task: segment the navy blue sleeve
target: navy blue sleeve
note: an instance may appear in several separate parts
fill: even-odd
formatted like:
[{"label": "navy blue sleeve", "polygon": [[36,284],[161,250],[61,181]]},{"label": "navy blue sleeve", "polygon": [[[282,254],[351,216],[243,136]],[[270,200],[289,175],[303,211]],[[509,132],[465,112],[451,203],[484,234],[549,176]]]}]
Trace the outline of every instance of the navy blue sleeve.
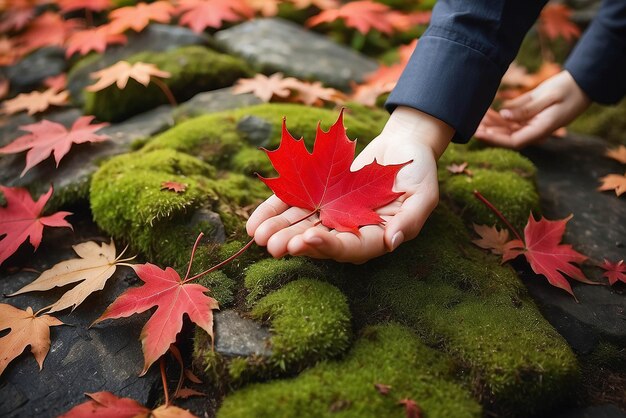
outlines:
[{"label": "navy blue sleeve", "polygon": [[614,104],[626,95],[626,0],[604,0],[598,13],[570,55],[565,64],[565,68],[572,76],[582,90],[594,101],[605,104]]},{"label": "navy blue sleeve", "polygon": [[494,97],[502,77],[517,53],[524,36],[537,18],[547,0],[439,0],[434,7],[430,25],[419,41],[415,51],[396,86],[384,106],[390,112],[398,106],[406,106],[418,109],[445,122],[456,130],[453,142],[467,142],[473,134]]}]

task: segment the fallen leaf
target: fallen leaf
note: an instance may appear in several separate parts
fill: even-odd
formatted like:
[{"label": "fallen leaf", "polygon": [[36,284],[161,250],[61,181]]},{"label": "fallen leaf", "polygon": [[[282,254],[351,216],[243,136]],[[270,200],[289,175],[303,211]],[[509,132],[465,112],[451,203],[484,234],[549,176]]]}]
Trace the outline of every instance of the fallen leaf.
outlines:
[{"label": "fallen leaf", "polygon": [[45,111],[51,106],[65,106],[69,97],[69,91],[63,91],[60,92],[54,89],[48,89],[43,92],[35,91],[28,93],[23,93],[12,99],[6,100],[3,103],[2,111],[6,114],[14,114],[25,110],[30,115]]},{"label": "fallen leaf", "polygon": [[100,12],[108,9],[112,7],[112,3],[111,0],[58,0],[57,4],[59,5],[60,9],[60,13],[64,14],[72,11],[79,10],[88,10],[96,12]]},{"label": "fallen leaf", "polygon": [[197,384],[201,384],[203,383],[201,379],[200,379],[189,369],[184,369],[184,374],[186,378],[192,382]]},{"label": "fallen leaf", "polygon": [[86,91],[95,92],[101,90],[115,83],[119,89],[124,89],[131,78],[143,85],[146,86],[150,83],[151,77],[169,78],[171,75],[170,73],[159,69],[153,64],[138,62],[131,64],[125,61],[119,61],[111,66],[90,74],[90,78],[98,79],[96,83],[86,87]]},{"label": "fallen leaf", "polygon": [[6,304],[0,303],[0,331],[11,329],[8,334],[0,338],[0,375],[3,373],[9,363],[23,352],[26,347],[30,345],[30,350],[34,356],[41,370],[50,347],[50,326],[57,326],[64,324],[54,317],[47,315],[36,316],[29,306],[25,311]]},{"label": "fallen leaf", "polygon": [[85,395],[92,399],[74,407],[69,411],[58,418],[84,418],[88,417],[105,418],[109,417],[122,418],[147,418],[151,411],[133,399],[127,398],[119,398],[109,392],[104,391],[95,393],[86,393]]},{"label": "fallen leaf", "polygon": [[12,65],[22,57],[23,51],[18,47],[14,38],[0,37],[0,66],[7,66]]},{"label": "fallen leaf", "polygon": [[161,183],[161,190],[167,190],[172,191],[177,193],[181,193],[185,191],[188,185],[173,181],[165,181]]},{"label": "fallen leaf", "polygon": [[395,86],[395,82],[391,83],[383,84],[374,83],[376,84],[369,84],[353,85],[353,91],[350,96],[350,100],[370,107],[375,107],[379,96],[391,92]]},{"label": "fallen leaf", "polygon": [[115,272],[118,265],[126,265],[123,260],[116,259],[116,250],[113,241],[109,244],[104,243],[100,244],[89,241],[72,246],[74,250],[80,257],[64,261],[43,272],[37,279],[9,296],[14,296],[28,292],[37,291],[44,291],[74,283],[81,282],[63,295],[60,299],[50,306],[49,313],[60,311],[70,307],[74,310],[79,305],[91,294],[104,288],[107,281]]},{"label": "fallen leaf", "polygon": [[306,21],[307,27],[312,27],[324,23],[333,22],[340,19],[345,22],[346,27],[353,28],[365,35],[373,29],[386,34],[391,34],[394,30],[394,26],[389,18],[390,8],[386,5],[369,0],[361,0],[347,3],[335,8],[324,10]]},{"label": "fallen leaf", "polygon": [[0,22],[0,32],[5,33],[5,32],[18,31],[22,29],[31,21],[35,14],[34,8],[30,7],[26,7],[22,8],[21,7],[3,11],[2,18]]},{"label": "fallen leaf", "polygon": [[4,236],[0,241],[0,265],[18,249],[23,242],[28,238],[35,251],[40,246],[44,226],[73,228],[64,218],[73,213],[60,211],[48,216],[41,216],[43,209],[53,192],[52,187],[35,202],[26,189],[0,186],[0,190],[3,194],[7,203],[5,207],[0,207],[0,236]]},{"label": "fallen leaf", "polygon": [[304,9],[313,6],[321,10],[331,9],[339,7],[339,2],[336,0],[288,0],[293,3],[296,9]]},{"label": "fallen leaf", "polygon": [[567,6],[563,4],[558,4],[552,3],[545,6],[540,14],[539,23],[539,31],[550,39],[555,39],[562,36],[568,42],[580,36],[581,31],[571,20],[571,16],[572,10]]},{"label": "fallen leaf", "polygon": [[607,270],[603,273],[603,277],[605,277],[609,280],[609,284],[613,285],[619,281],[626,283],[626,264],[624,264],[624,259],[617,262],[612,262],[606,259],[605,258],[603,262],[600,266],[602,269]]},{"label": "fallen leaf", "polygon": [[253,78],[239,79],[233,89],[234,94],[252,93],[264,102],[268,102],[275,96],[285,98],[291,94],[290,88],[293,78],[284,78],[283,73],[274,73],[268,77],[262,74],[258,73]]},{"label": "fallen leaf", "polygon": [[509,242],[504,246],[503,262],[513,259],[520,255],[524,255],[535,273],[545,276],[551,284],[564,290],[574,296],[573,291],[563,273],[576,280],[589,284],[598,284],[588,279],[576,264],[580,264],[586,260],[586,256],[574,250],[571,245],[561,244],[562,239],[567,223],[572,217],[572,215],[564,219],[553,221],[542,218],[537,222],[531,214],[524,230],[525,243],[517,239]]},{"label": "fallen leaf", "polygon": [[606,156],[615,160],[623,164],[626,164],[626,146],[622,145],[620,145],[620,146],[614,149],[607,150],[605,154]]},{"label": "fallen leaf", "polygon": [[129,289],[116,299],[92,325],[99,323],[105,320],[125,317],[144,312],[157,305],[156,310],[146,323],[141,332],[141,338],[144,357],[144,367],[140,375],[145,374],[149,368],[159,357],[167,352],[171,344],[175,342],[176,336],[182,328],[184,313],[188,316],[190,320],[203,329],[213,338],[213,320],[212,309],[218,309],[217,301],[203,293],[209,291],[206,287],[192,283],[184,283],[177,272],[168,266],[164,271],[154,264],[147,263],[132,266],[137,275],[144,283],[142,287]]},{"label": "fallen leaf", "polygon": [[51,76],[44,79],[43,84],[48,88],[53,90],[60,91],[65,90],[67,86],[67,73],[61,73],[55,76]]},{"label": "fallen leaf", "polygon": [[493,254],[500,255],[504,253],[505,245],[509,240],[509,231],[506,229],[498,230],[495,225],[491,227],[484,225],[473,224],[474,231],[482,238],[471,241],[476,245],[484,249],[490,250]]},{"label": "fallen leaf", "polygon": [[260,178],[281,200],[289,205],[319,212],[321,223],[332,229],[358,233],[358,226],[380,224],[383,220],[373,209],[383,206],[398,198],[402,193],[393,192],[392,188],[397,172],[408,163],[383,166],[376,161],[353,173],[350,168],[354,155],[356,143],[348,138],[343,123],[343,109],[335,123],[326,133],[318,125],[313,153],[309,153],[302,139],[296,141],[287,130],[285,119],[283,121],[281,142],[279,148],[273,151],[264,150],[280,177],[270,178]]},{"label": "fallen leaf", "polygon": [[321,106],[324,101],[337,102],[341,102],[343,99],[343,94],[336,89],[324,87],[321,82],[317,81],[312,83],[304,82],[292,78],[287,80],[286,86],[287,85],[298,93],[294,99],[294,101],[303,103],[307,105],[312,105]]},{"label": "fallen leaf", "polygon": [[420,418],[421,416],[421,411],[418,405],[415,401],[411,399],[406,398],[401,400],[397,403],[402,405],[406,408],[405,409],[406,418]]},{"label": "fallen leaf", "polygon": [[468,167],[468,163],[466,162],[462,162],[464,163],[458,164],[454,163],[447,166],[446,165],[446,170],[451,173],[454,174],[464,174],[470,177],[474,174],[466,167]]},{"label": "fallen leaf", "polygon": [[192,29],[195,33],[200,33],[208,27],[219,29],[224,21],[235,22],[247,19],[251,19],[254,15],[254,10],[243,0],[179,0],[177,11],[182,14],[179,20],[179,23]]},{"label": "fallen leaf", "polygon": [[391,389],[391,386],[379,383],[375,383],[374,386],[377,391],[381,394],[384,395],[388,395]]},{"label": "fallen leaf", "polygon": [[31,21],[24,33],[14,38],[17,44],[23,53],[47,46],[55,46],[62,47],[69,36],[78,25],[78,21],[74,19],[68,20],[64,20],[59,14],[52,12],[46,12]]},{"label": "fallen leaf", "polygon": [[596,190],[603,191],[607,191],[614,190],[616,195],[620,196],[626,192],[626,175],[611,174],[599,179],[602,183],[600,187]]},{"label": "fallen leaf", "polygon": [[66,58],[70,57],[77,52],[81,55],[85,55],[92,51],[99,53],[103,53],[106,49],[108,45],[115,44],[125,44],[127,40],[125,35],[118,33],[113,33],[111,25],[105,25],[98,27],[75,32],[68,38],[66,45]]},{"label": "fallen leaf", "polygon": [[109,124],[105,123],[90,125],[94,116],[80,116],[73,124],[69,131],[61,124],[47,120],[32,124],[20,126],[19,129],[30,133],[16,139],[4,147],[0,148],[0,154],[9,154],[22,152],[27,150],[25,167],[20,176],[22,176],[31,168],[47,158],[53,153],[57,167],[64,156],[69,152],[72,145],[88,142],[100,142],[110,138],[106,135],[98,135],[94,133]]},{"label": "fallen leaf", "polygon": [[169,23],[175,10],[174,6],[168,1],[157,1],[149,4],[142,2],[135,4],[137,5],[123,7],[113,10],[109,14],[111,29],[111,33],[122,33],[129,29],[140,32],[152,21],[162,23]]},{"label": "fallen leaf", "polygon": [[197,396],[207,396],[207,394],[196,390],[191,388],[183,387],[177,393],[175,397],[181,399],[186,399],[190,397]]}]

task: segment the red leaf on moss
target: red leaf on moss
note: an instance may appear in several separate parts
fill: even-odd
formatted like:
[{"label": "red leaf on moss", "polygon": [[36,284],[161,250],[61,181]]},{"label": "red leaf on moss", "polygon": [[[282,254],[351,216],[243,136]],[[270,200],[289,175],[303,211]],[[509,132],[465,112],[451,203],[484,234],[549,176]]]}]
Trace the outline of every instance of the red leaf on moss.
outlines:
[{"label": "red leaf on moss", "polygon": [[172,191],[177,193],[181,193],[185,191],[188,185],[173,181],[165,181],[161,183],[161,190],[165,190]]},{"label": "red leaf on moss", "polygon": [[348,138],[343,123],[343,109],[335,123],[326,133],[318,126],[313,153],[309,153],[302,139],[296,141],[287,130],[285,119],[283,123],[280,147],[273,151],[265,150],[279,176],[275,178],[261,178],[282,201],[290,205],[313,211],[319,211],[321,223],[329,228],[357,233],[359,226],[382,223],[382,218],[373,210],[389,203],[403,194],[394,192],[392,188],[396,175],[401,168],[408,163],[384,166],[375,161],[355,172],[349,171],[354,155],[356,143]]},{"label": "red leaf on moss", "polygon": [[607,270],[603,273],[603,277],[606,277],[609,281],[610,285],[613,285],[619,281],[626,283],[626,265],[623,260],[616,262],[612,262],[606,259],[605,259],[600,266],[602,269]]},{"label": "red leaf on moss", "polygon": [[404,405],[405,409],[406,418],[420,418],[421,416],[421,411],[418,405],[415,401],[411,399],[406,398],[401,400],[397,403]]},{"label": "red leaf on moss", "polygon": [[391,389],[391,386],[384,384],[379,383],[375,383],[374,386],[377,391],[381,394],[384,395],[388,395]]},{"label": "red leaf on moss", "polygon": [[509,240],[509,231],[505,229],[499,230],[494,226],[490,227],[486,225],[481,225],[473,224],[474,231],[482,238],[471,241],[476,245],[484,249],[488,249],[494,254],[498,255],[503,254],[506,245]]}]

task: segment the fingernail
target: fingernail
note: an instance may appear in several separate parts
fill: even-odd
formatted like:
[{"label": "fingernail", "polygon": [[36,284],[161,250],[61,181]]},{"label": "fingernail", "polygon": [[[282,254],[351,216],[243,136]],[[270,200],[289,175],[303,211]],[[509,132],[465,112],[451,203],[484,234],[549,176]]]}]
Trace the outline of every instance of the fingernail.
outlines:
[{"label": "fingernail", "polygon": [[312,236],[314,237],[309,237],[305,239],[305,241],[307,244],[314,245],[314,246],[321,245],[323,242],[322,238],[321,238],[317,236]]},{"label": "fingernail", "polygon": [[500,115],[505,119],[511,119],[513,118],[513,114],[510,110],[506,109],[502,109],[501,111],[500,109]]},{"label": "fingernail", "polygon": [[393,251],[404,241],[404,237],[403,233],[400,231],[394,234],[391,241],[391,251]]}]

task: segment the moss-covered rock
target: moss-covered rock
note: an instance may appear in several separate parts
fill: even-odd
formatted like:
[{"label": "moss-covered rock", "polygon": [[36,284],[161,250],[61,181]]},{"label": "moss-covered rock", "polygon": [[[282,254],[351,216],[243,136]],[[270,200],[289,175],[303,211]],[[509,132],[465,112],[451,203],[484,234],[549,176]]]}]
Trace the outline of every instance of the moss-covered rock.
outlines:
[{"label": "moss-covered rock", "polygon": [[[462,387],[452,381],[452,364],[446,356],[427,347],[408,329],[391,324],[367,328],[344,359],[337,361],[326,361],[304,372],[296,378],[252,385],[226,397],[217,415],[220,418],[241,418],[254,416],[259,418],[332,417],[358,417],[363,418],[404,417],[405,413],[398,400],[408,398],[415,400],[425,416],[431,418],[446,417],[481,417],[481,408]],[[376,383],[391,385],[389,395],[382,395],[374,388]]]},{"label": "moss-covered rock", "polygon": [[216,52],[200,46],[188,46],[165,52],[143,52],[130,57],[126,60],[131,63],[142,62],[156,65],[160,70],[168,72],[172,75],[157,82],[151,82],[146,88],[132,78],[122,91],[114,85],[97,92],[85,92],[85,99],[84,110],[85,114],[95,115],[98,119],[108,121],[117,121],[168,102],[167,97],[158,85],[161,81],[171,90],[177,100],[184,101],[199,92],[230,86],[239,78],[251,75],[251,71],[245,62],[237,58]]},{"label": "moss-covered rock", "polygon": [[594,103],[589,109],[575,120],[569,127],[572,131],[590,135],[598,136],[613,143],[626,145],[626,100],[622,100],[617,106],[602,106]]}]

